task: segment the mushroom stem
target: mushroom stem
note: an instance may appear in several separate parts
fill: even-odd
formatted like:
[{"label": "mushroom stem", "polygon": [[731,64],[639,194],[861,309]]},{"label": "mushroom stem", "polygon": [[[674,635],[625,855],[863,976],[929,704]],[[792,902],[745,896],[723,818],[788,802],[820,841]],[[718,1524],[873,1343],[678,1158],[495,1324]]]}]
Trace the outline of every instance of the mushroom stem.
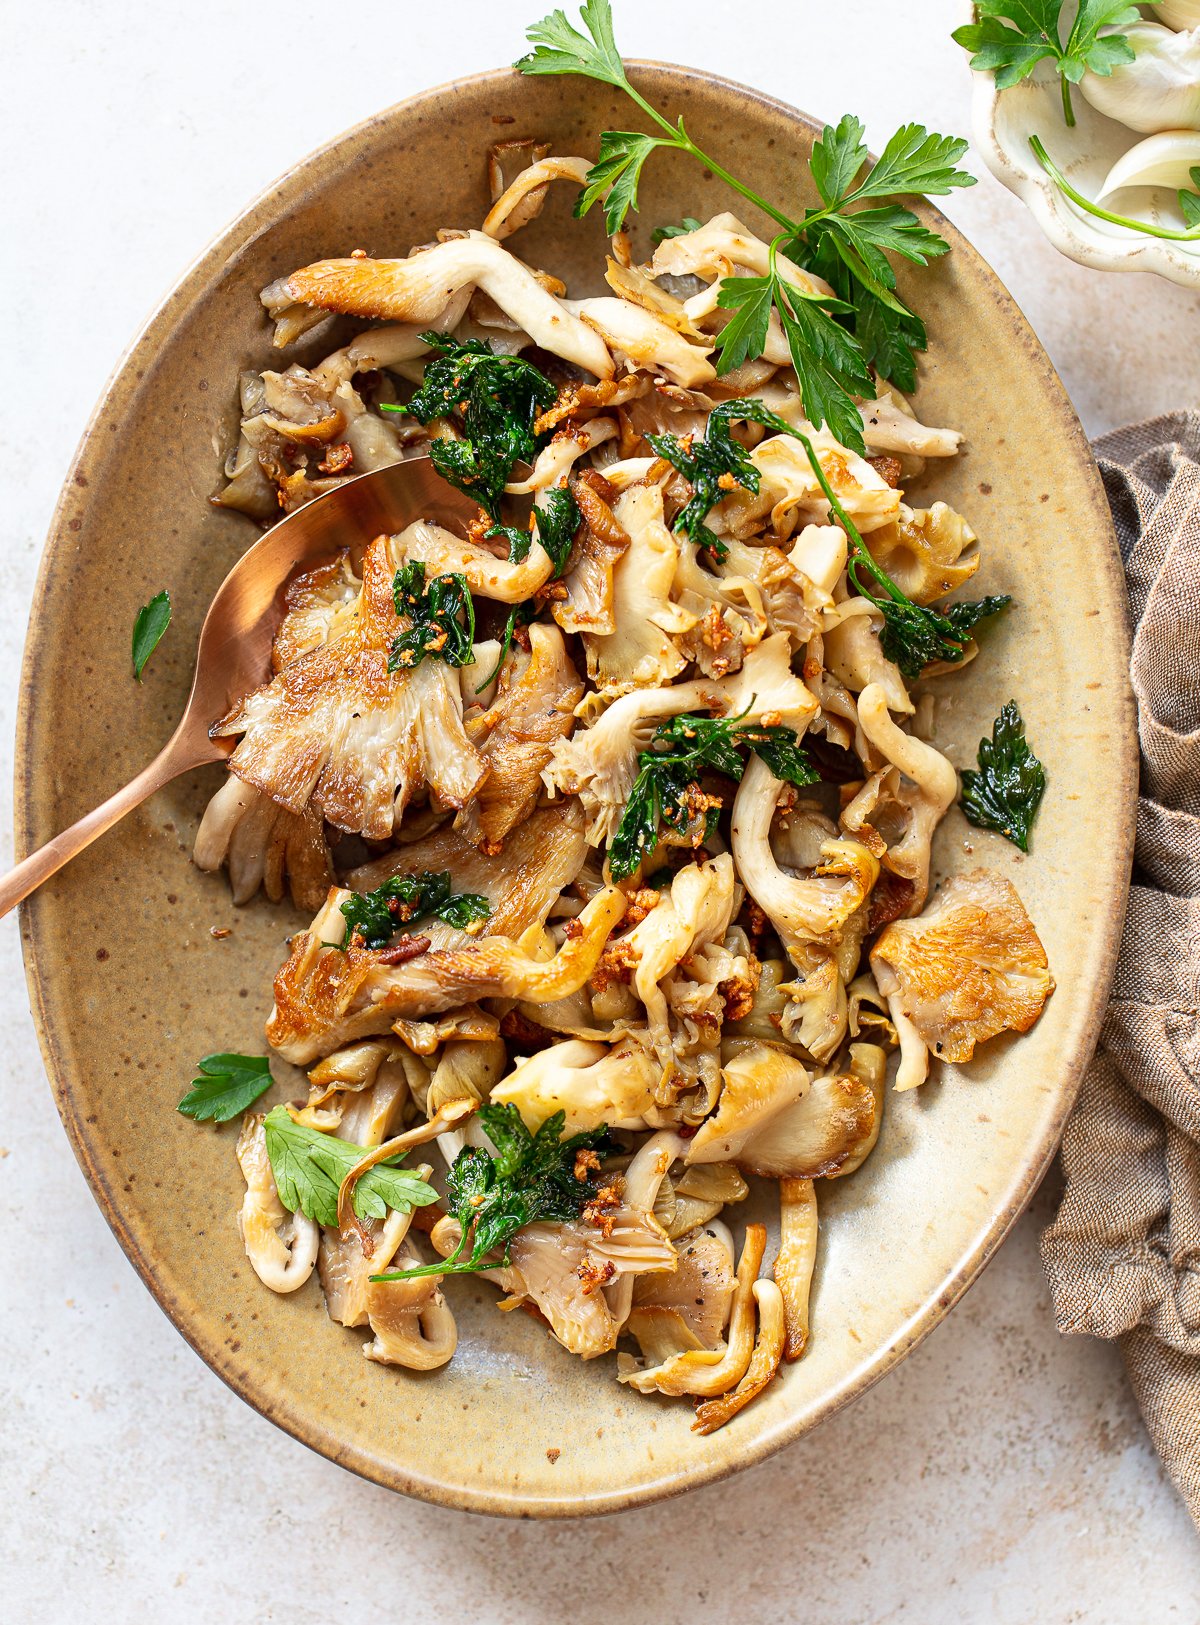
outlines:
[{"label": "mushroom stem", "polygon": [[790,1363],[799,1360],[806,1350],[810,1327],[810,1295],[818,1237],[818,1210],[814,1184],[810,1178],[780,1180],[780,1249],[773,1266],[773,1277],[781,1292],[787,1334],[782,1357]]}]

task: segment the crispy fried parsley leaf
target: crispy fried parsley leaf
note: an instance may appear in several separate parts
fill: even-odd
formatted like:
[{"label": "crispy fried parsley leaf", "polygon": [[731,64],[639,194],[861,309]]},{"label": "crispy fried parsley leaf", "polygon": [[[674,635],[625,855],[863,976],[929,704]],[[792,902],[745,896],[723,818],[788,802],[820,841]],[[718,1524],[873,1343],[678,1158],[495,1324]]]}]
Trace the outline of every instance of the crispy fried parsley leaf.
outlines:
[{"label": "crispy fried parsley leaf", "polygon": [[474,499],[498,522],[500,497],[516,462],[531,460],[537,447],[532,425],[539,412],[552,405],[557,395],[553,384],[531,363],[519,357],[497,354],[483,340],[460,340],[432,330],[420,336],[436,352],[426,363],[422,386],[405,407],[399,408],[426,424],[437,418],[453,419],[462,427],[463,439],[431,441],[430,460],[447,481]]},{"label": "crispy fried parsley leaf", "polygon": [[972,54],[970,65],[977,72],[992,72],[998,89],[1007,89],[1028,76],[1041,61],[1052,60],[1062,79],[1063,109],[1067,125],[1074,124],[1069,85],[1078,82],[1088,70],[1107,77],[1116,66],[1134,61],[1135,53],[1126,36],[1119,33],[1100,34],[1102,29],[1120,27],[1140,20],[1139,9],[1123,0],[1081,0],[1065,43],[1062,37],[1063,0],[975,0],[976,22],[955,29],[951,38]]},{"label": "crispy fried parsley leaf", "polygon": [[686,534],[695,544],[710,549],[718,559],[723,558],[728,549],[704,522],[710,510],[736,484],[753,493],[759,490],[760,476],[745,447],[732,438],[731,425],[739,421],[752,422],[780,433],[794,433],[789,424],[755,398],[738,398],[720,404],[709,415],[704,440],[682,439],[670,433],[646,435],[656,455],[665,459],[692,484],[693,495],[676,517],[673,528]]},{"label": "crispy fried parsley leaf", "polygon": [[389,672],[414,668],[428,655],[435,655],[449,665],[459,667],[472,661],[475,623],[474,605],[465,576],[455,573],[439,575],[426,584],[424,562],[410,561],[397,570],[393,584],[393,596],[397,615],[407,616],[412,624],[394,638],[388,660]]},{"label": "crispy fried parsley leaf", "polygon": [[240,1115],[270,1087],[272,1081],[268,1058],[230,1053],[206,1055],[198,1064],[199,1076],[194,1079],[190,1090],[177,1105],[178,1112],[198,1122],[207,1121],[223,1124]]},{"label": "crispy fried parsley leaf", "polygon": [[[547,491],[533,515],[538,540],[554,563],[553,579],[559,578],[565,569],[582,516],[574,495],[564,484]],[[510,610],[500,640],[501,646],[497,663],[477,686],[475,692],[480,693],[495,680],[511,647],[517,628],[531,623],[541,610],[538,601],[531,599],[513,606]],[[509,540],[509,562],[519,562],[528,556],[533,533],[509,527],[494,527],[487,533],[489,537],[501,535]]]},{"label": "crispy fried parsley leaf", "polygon": [[964,657],[972,628],[983,619],[1004,609],[1012,601],[1008,595],[996,595],[977,601],[966,601],[939,609],[911,601],[877,563],[832,488],[809,437],[798,431],[792,431],[803,445],[810,464],[834,515],[845,531],[849,545],[848,578],[856,591],[877,607],[885,623],[879,639],[885,655],[896,663],[904,676],[915,680],[932,661],[960,662]]},{"label": "crispy fried parsley leaf", "polygon": [[486,920],[492,911],[488,899],[480,894],[453,893],[450,871],[423,872],[393,876],[369,894],[355,893],[341,904],[340,910],[347,923],[341,946],[346,946],[357,933],[368,949],[376,950],[386,946],[395,932],[418,920],[433,916],[461,931],[476,920]]},{"label": "crispy fried parsley leaf", "polygon": [[994,722],[991,738],[979,741],[978,770],[964,769],[961,774],[961,807],[968,821],[981,828],[997,831],[1024,852],[1028,852],[1030,831],[1046,789],[1045,768],[1028,746],[1023,722],[1015,701],[1008,701]]},{"label": "crispy fried parsley leaf", "polygon": [[[609,868],[613,879],[622,879],[635,872],[648,852],[657,844],[661,826],[683,833],[695,817],[689,796],[703,767],[740,782],[746,764],[739,750],[747,749],[761,756],[777,778],[801,787],[819,779],[792,729],[782,725],[742,724],[740,717],[714,718],[683,713],[658,726],[649,749],[638,754],[639,771],[609,849]],[[717,811],[709,806],[706,816]]]},{"label": "crispy fried parsley leaf", "polygon": [[[554,562],[556,579],[562,572],[582,517],[573,494],[565,484],[547,491],[531,516],[539,542]],[[528,556],[533,539],[534,530],[495,525],[486,533],[487,539],[502,538],[509,543],[509,563],[521,562]]]},{"label": "crispy fried parsley leaf", "polygon": [[172,608],[169,593],[164,590],[153,597],[139,610],[135,620],[132,636],[132,662],[135,677],[140,683],[143,669],[167,629],[171,619]]},{"label": "crispy fried parsley leaf", "polygon": [[875,600],[885,619],[880,641],[884,654],[895,662],[905,677],[915,681],[926,666],[939,661],[957,664],[963,659],[973,629],[979,622],[1004,610],[1011,602],[1011,595],[991,595],[979,601],[963,601],[939,607],[919,605],[907,600],[901,603],[888,598]]},{"label": "crispy fried parsley leaf", "polygon": [[372,1281],[390,1281],[434,1275],[468,1273],[495,1267],[499,1251],[507,1263],[509,1243],[519,1230],[539,1220],[564,1223],[574,1221],[599,1192],[599,1181],[590,1176],[580,1179],[575,1175],[575,1160],[578,1150],[602,1152],[609,1147],[605,1128],[562,1138],[566,1113],[559,1111],[546,1120],[534,1136],[527,1130],[515,1106],[489,1104],[482,1107],[477,1117],[496,1150],[495,1157],[482,1147],[466,1147],[458,1154],[447,1179],[447,1206],[462,1228],[456,1251],[439,1263],[371,1276]]},{"label": "crispy fried parsley leaf", "polygon": [[[280,1201],[290,1212],[300,1212],[317,1223],[336,1229],[338,1192],[343,1180],[368,1151],[364,1148],[296,1122],[284,1105],[275,1106],[264,1120],[265,1143]],[[404,1214],[437,1201],[437,1190],[413,1173],[400,1167],[399,1155],[366,1171],[355,1184],[353,1198],[355,1214],[362,1220],[384,1218],[389,1208]]]}]

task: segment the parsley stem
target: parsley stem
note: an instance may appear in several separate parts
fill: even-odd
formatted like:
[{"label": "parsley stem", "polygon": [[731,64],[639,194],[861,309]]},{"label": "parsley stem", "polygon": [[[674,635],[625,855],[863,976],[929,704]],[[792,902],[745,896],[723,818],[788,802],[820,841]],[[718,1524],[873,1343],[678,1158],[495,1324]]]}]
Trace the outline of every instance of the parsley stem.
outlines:
[{"label": "parsley stem", "polygon": [[[907,601],[897,586],[877,563],[829,483],[810,439],[802,433],[793,431],[803,445],[810,463],[832,511],[839,521],[847,536],[856,557],[851,564],[852,574],[858,562],[864,564],[895,603],[903,603]],[[880,602],[868,591],[864,590],[855,575],[855,584],[872,603]]]},{"label": "parsley stem", "polygon": [[1070,83],[1064,74],[1060,74],[1060,80],[1063,114],[1066,125],[1073,128],[1076,123],[1071,96]]},{"label": "parsley stem", "polygon": [[636,91],[626,78],[621,85],[628,96],[661,128],[672,138],[664,144],[688,153],[734,190],[758,207],[793,236],[799,229],[796,223],[783,214],[759,194],[739,180],[696,145],[687,133],[681,120],[676,127]]},{"label": "parsley stem", "polygon": [[1029,138],[1031,147],[1041,166],[1065,195],[1083,211],[1095,217],[1158,239],[1186,242],[1200,240],[1200,225],[1183,231],[1157,227],[1146,222],[1119,215],[1104,208],[1088,199],[1075,188],[1050,158],[1039,137],[1035,135]]},{"label": "parsley stem", "polygon": [[770,217],[790,235],[796,235],[800,229],[798,225],[751,188],[745,185],[699,148],[683,132],[682,141],[685,149],[715,175]]}]

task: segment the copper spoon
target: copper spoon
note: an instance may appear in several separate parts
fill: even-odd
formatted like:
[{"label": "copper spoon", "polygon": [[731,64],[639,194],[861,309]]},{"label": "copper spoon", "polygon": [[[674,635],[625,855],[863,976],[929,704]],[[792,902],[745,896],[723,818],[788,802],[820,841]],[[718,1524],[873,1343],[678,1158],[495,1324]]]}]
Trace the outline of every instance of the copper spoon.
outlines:
[{"label": "copper spoon", "polygon": [[209,728],[240,698],[270,677],[270,646],[283,615],[283,591],[291,574],[346,547],[364,546],[379,534],[394,534],[420,518],[462,533],[480,509],[441,479],[426,456],[367,473],[329,491],[279,522],[247,551],[221,583],[201,628],[194,678],[181,722],[159,755],[125,787],[18,864],[0,882],[0,916],[8,912],[92,842],[169,781],[198,766],[228,757],[236,741],[210,737]]}]

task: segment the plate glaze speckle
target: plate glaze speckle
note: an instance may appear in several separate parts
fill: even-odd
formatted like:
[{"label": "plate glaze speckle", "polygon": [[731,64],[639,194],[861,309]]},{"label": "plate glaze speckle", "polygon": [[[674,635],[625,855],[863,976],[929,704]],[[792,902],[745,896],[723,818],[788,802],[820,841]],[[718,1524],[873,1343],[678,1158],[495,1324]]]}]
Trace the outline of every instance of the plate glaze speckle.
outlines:
[{"label": "plate glaze speckle", "polygon": [[[201,1129],[174,1112],[199,1056],[214,1050],[262,1051],[271,977],[300,918],[285,906],[232,907],[224,880],[196,872],[188,858],[199,815],[221,772],[213,767],[174,783],[82,856],[25,905],[23,931],[32,1000],[51,1082],[74,1149],[122,1246],[181,1333],[240,1396],[313,1448],[380,1483],[445,1505],[520,1516],[602,1513],[680,1492],[753,1463],[812,1427],[883,1374],[941,1319],[1003,1237],[1047,1165],[1097,1033],[1120,932],[1130,862],[1135,772],[1123,585],[1104,494],[1077,419],[1034,335],[990,270],[932,209],[955,252],[901,285],[931,328],[916,407],[924,420],[963,429],[967,448],[927,488],[966,512],[983,540],[982,591],[1012,593],[1017,605],[988,636],[984,655],[959,676],[940,680],[939,744],[962,767],[1004,700],[1017,695],[1051,782],[1029,859],[950,813],[935,848],[939,874],[986,862],[1016,882],[1048,949],[1059,988],[1028,1038],[993,1042],[952,1078],[888,1101],[880,1145],[859,1175],[824,1187],[811,1353],[719,1434],[697,1438],[687,1404],[642,1398],[616,1385],[611,1359],[583,1366],[522,1315],[498,1315],[484,1283],[450,1283],[462,1340],[452,1365],[428,1376],[385,1370],[362,1359],[362,1336],[327,1321],[317,1282],[284,1299],[258,1285],[237,1237],[236,1129]],[[604,87],[567,78],[527,80],[505,70],[445,86],[385,112],[304,161],[247,210],[186,275],[139,338],[99,405],[65,485],[45,552],[25,657],[18,749],[18,842],[28,851],[130,779],[167,738],[185,697],[198,626],[215,586],[255,533],[247,520],[209,507],[222,451],[235,436],[237,371],[274,360],[256,292],[283,271],[354,248],[400,256],[442,226],[476,226],[486,210],[484,152],[497,138],[537,134],[560,152],[594,152],[599,130],[628,124],[628,108]],[[695,138],[769,194],[792,198],[817,127],[792,109],[737,85],[682,69],[642,64],[634,77],[658,104],[684,113]],[[598,285],[605,243],[599,212],[577,224],[562,186],[515,246],[524,258],[566,275],[573,291]],[[648,166],[635,247],[645,253],[652,225],[732,206],[720,184],[681,156],[662,154]],[[138,686],[129,677],[129,634],[138,605],[169,586],[176,619]]]}]

